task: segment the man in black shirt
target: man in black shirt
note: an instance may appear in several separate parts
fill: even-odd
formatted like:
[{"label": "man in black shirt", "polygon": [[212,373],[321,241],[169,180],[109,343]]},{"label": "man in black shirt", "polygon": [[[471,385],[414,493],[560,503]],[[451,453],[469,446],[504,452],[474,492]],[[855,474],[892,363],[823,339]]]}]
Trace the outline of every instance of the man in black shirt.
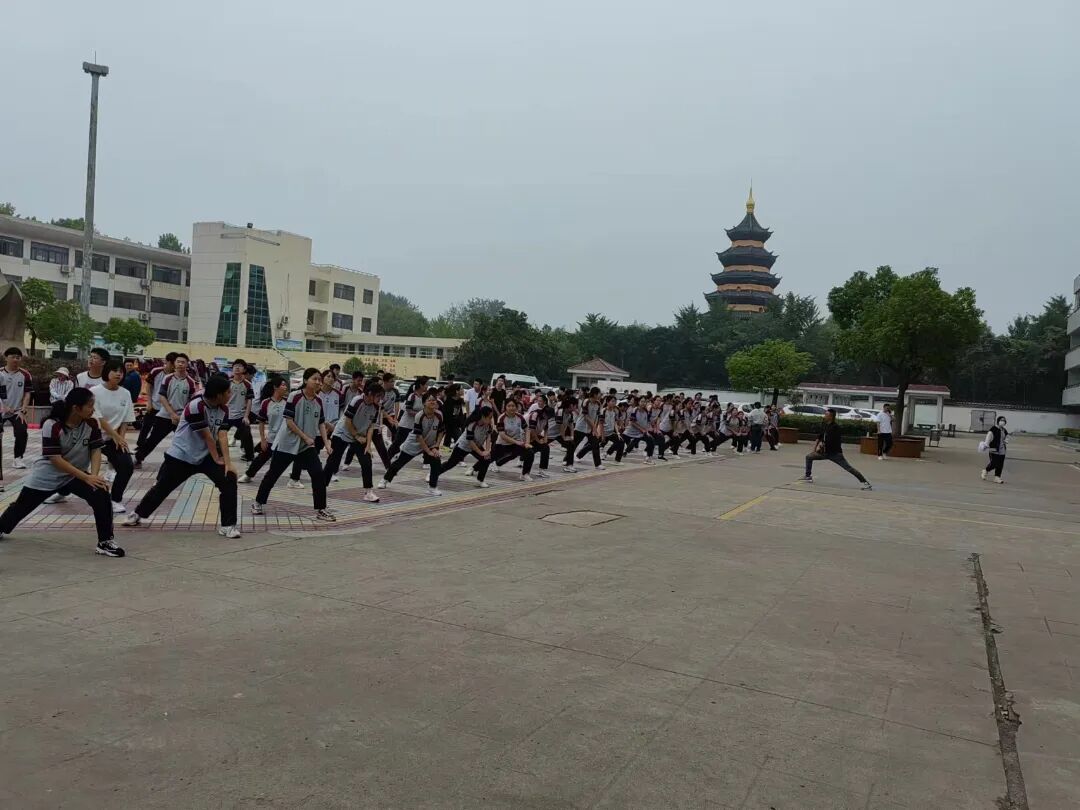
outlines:
[{"label": "man in black shirt", "polygon": [[841,432],[839,427],[836,423],[836,411],[829,407],[824,417],[824,422],[813,451],[806,456],[805,463],[805,475],[802,481],[813,482],[812,465],[815,460],[830,460],[851,474],[861,482],[861,489],[866,490],[872,489],[871,485],[860,472],[850,465],[844,456],[841,443]]},{"label": "man in black shirt", "polygon": [[505,376],[501,375],[495,380],[495,386],[491,392],[491,398],[497,412],[501,414],[504,409],[507,396],[506,386],[506,380]]}]

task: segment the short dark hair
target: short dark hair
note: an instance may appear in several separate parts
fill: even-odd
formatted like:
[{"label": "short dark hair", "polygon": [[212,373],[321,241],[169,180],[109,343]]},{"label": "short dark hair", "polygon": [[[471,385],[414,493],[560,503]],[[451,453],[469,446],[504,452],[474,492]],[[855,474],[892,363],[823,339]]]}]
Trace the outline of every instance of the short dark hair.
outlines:
[{"label": "short dark hair", "polygon": [[237,358],[231,364],[232,368],[239,364],[243,366],[246,372],[247,366],[247,362],[242,359]]},{"label": "short dark hair", "polygon": [[23,353],[21,349],[15,346],[11,346],[5,350],[4,355],[6,357],[11,356],[15,356],[22,357]]},{"label": "short dark hair", "polygon": [[218,375],[213,375],[207,380],[204,390],[204,399],[216,398],[229,390],[230,384],[226,377]]},{"label": "short dark hair", "polygon": [[102,347],[95,347],[90,350],[89,354],[94,354],[100,357],[104,361],[109,361],[111,357],[110,352],[106,349]]},{"label": "short dark hair", "polygon": [[102,374],[107,379],[108,375],[114,370],[123,372],[123,363],[118,359],[109,359],[105,365]]},{"label": "short dark hair", "polygon": [[429,382],[429,377],[422,375],[417,377],[415,382],[416,386],[420,386],[425,385]]},{"label": "short dark hair", "polygon": [[341,367],[341,365],[337,363],[333,363],[328,366],[329,370],[335,370],[340,371]]},{"label": "short dark hair", "polygon": [[178,359],[182,358],[190,362],[190,359],[186,353],[182,352],[175,353],[174,362]]},{"label": "short dark hair", "polygon": [[364,371],[360,370],[355,370],[352,374],[352,379],[356,380],[357,379],[364,379],[365,375]]},{"label": "short dark hair", "polygon": [[381,378],[383,382],[392,382],[395,378],[395,374],[388,372],[383,373]]},{"label": "short dark hair", "polygon": [[831,414],[835,417],[837,414],[836,408],[830,407],[826,409],[826,411]]},{"label": "short dark hair", "polygon": [[173,351],[175,352],[170,352],[166,354],[165,358],[164,358],[166,362],[174,362],[177,356],[177,352]]}]

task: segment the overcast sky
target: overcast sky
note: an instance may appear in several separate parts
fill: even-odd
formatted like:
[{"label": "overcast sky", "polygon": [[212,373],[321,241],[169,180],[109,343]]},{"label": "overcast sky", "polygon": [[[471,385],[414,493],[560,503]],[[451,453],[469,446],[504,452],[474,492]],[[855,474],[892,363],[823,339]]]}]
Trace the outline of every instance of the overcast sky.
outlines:
[{"label": "overcast sky", "polygon": [[1080,53],[1080,3],[1070,0],[764,1],[760,2],[587,0],[381,3],[317,0],[301,3],[189,0],[181,3],[56,0],[5,4],[0,145],[0,197],[41,218],[82,215],[89,81],[79,66],[95,56],[112,69],[102,86],[97,205],[99,231],[149,242],[170,229],[189,244],[194,220],[219,220],[289,230],[313,237],[315,259],[381,275],[383,289],[406,295],[430,314],[470,296],[499,297],[537,321],[570,326],[593,310],[623,322],[665,323],[679,305],[702,302],[728,228],[740,220],[752,176],[760,221],[772,229],[781,291],[815,295],[824,310],[827,291],[857,270],[888,263],[901,272],[939,265],[945,287],[973,286],[991,324],[1001,330],[1015,313],[1036,311],[1051,294],[1069,294],[1080,265]]}]

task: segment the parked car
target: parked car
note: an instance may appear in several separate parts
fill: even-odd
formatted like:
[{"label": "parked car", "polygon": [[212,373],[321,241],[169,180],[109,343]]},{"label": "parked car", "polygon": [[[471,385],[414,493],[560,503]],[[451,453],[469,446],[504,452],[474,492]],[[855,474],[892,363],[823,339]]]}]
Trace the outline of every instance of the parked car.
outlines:
[{"label": "parked car", "polygon": [[784,406],[782,413],[789,415],[818,416],[824,416],[827,406],[808,404],[793,405],[789,404]]}]

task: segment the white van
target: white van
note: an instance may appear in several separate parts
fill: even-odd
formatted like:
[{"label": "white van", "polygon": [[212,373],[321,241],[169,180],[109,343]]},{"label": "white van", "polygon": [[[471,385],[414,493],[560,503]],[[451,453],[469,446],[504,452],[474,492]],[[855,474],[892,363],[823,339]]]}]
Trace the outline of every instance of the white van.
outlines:
[{"label": "white van", "polygon": [[535,376],[524,374],[508,372],[500,372],[492,374],[490,385],[494,387],[499,376],[505,377],[506,383],[506,387],[509,388],[516,384],[531,390],[542,386],[541,382]]}]

